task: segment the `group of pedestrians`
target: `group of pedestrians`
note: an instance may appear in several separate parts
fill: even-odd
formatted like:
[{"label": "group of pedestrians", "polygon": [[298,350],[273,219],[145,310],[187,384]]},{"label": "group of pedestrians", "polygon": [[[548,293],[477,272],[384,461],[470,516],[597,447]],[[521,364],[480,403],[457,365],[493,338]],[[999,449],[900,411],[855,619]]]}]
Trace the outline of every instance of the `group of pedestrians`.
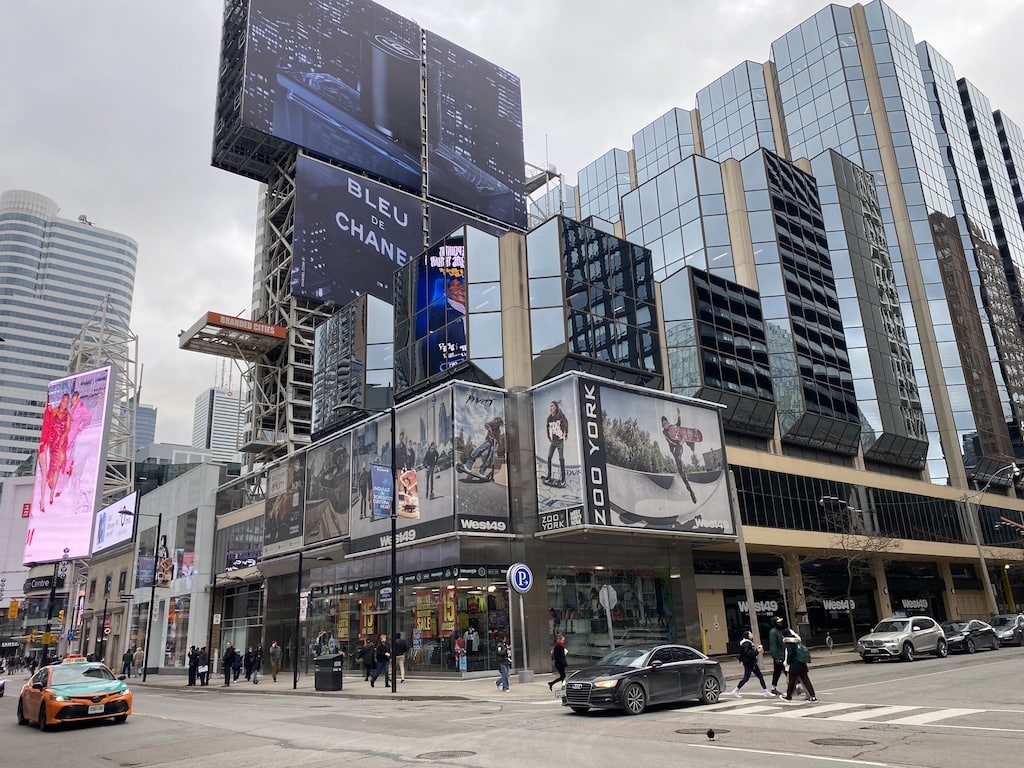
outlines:
[{"label": "group of pedestrians", "polygon": [[[799,634],[785,626],[785,619],[776,616],[769,634],[769,653],[773,661],[771,687],[769,691],[759,664],[759,659],[764,650],[762,645],[754,646],[752,631],[747,631],[740,643],[739,659],[744,667],[744,675],[731,693],[735,696],[741,696],[740,691],[753,674],[760,683],[765,696],[770,698],[778,696],[784,701],[791,702],[795,693],[799,695],[803,691],[808,702],[818,702],[815,691],[809,676],[810,653]],[[786,693],[782,694],[778,689],[778,683],[784,675],[787,679]]]}]

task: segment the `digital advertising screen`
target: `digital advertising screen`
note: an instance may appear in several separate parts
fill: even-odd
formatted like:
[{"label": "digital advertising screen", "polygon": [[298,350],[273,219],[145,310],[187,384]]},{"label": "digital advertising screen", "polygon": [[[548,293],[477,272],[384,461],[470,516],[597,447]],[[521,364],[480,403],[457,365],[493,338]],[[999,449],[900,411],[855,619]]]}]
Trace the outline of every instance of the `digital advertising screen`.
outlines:
[{"label": "digital advertising screen", "polygon": [[[134,530],[136,505],[139,493],[134,492],[122,499],[100,510],[96,517],[96,521],[93,534],[91,551],[93,555],[111,547],[132,539]],[[131,514],[121,514],[121,510],[126,510]]]},{"label": "digital advertising screen", "polygon": [[[719,411],[712,406],[621,385],[603,379],[575,374],[557,379],[532,390],[538,467],[538,494],[547,499],[539,508],[542,531],[584,525],[695,535],[731,536],[736,534],[727,482],[727,469]],[[563,489],[562,459],[556,442],[565,433],[562,449],[566,454]],[[574,503],[580,491],[584,500],[581,515]],[[562,502],[551,503],[550,497],[563,492]],[[575,391],[561,383],[572,379]],[[582,476],[578,485],[573,479],[576,472]]]},{"label": "digital advertising screen", "polygon": [[368,0],[250,0],[242,105],[242,124],[417,192],[421,185],[421,84],[422,80],[421,31],[416,23]]},{"label": "digital advertising screen", "polygon": [[427,184],[430,197],[444,200],[520,229],[526,228],[526,208],[521,85],[517,76],[434,33],[426,32],[427,114]]},{"label": "digital advertising screen", "polygon": [[304,519],[304,544],[309,545],[347,536],[349,532],[349,519],[353,478],[352,474],[351,433],[346,433],[338,437],[316,445],[306,452],[306,470]]},{"label": "digital advertising screen", "polygon": [[265,528],[263,554],[269,556],[301,548],[303,541],[303,518],[305,453],[297,453],[267,469],[267,487],[265,503]]},{"label": "digital advertising screen", "polygon": [[419,198],[301,155],[297,160],[291,291],[293,295],[322,301],[333,300],[341,307],[362,294],[369,294],[388,302],[393,303],[393,273],[423,252],[423,207]]},{"label": "digital advertising screen", "polygon": [[23,564],[59,561],[66,551],[69,558],[88,558],[92,543],[95,506],[102,491],[102,479],[105,471],[107,420],[111,407],[113,369],[109,366],[54,380],[48,386],[39,441],[33,498],[23,554]]},{"label": "digital advertising screen", "polygon": [[413,326],[415,338],[425,343],[416,350],[426,354],[425,366],[428,379],[467,361],[467,318],[466,249],[463,231],[460,230],[435,244],[423,255],[416,288],[417,308]]}]

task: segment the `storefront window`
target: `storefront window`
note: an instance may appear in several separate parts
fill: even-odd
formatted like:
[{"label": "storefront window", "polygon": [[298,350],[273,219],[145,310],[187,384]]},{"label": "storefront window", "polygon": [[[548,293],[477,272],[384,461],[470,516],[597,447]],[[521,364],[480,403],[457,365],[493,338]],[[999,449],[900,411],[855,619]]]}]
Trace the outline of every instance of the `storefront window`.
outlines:
[{"label": "storefront window", "polygon": [[[676,637],[668,569],[581,569],[569,567],[548,568],[547,583],[549,614],[549,633],[552,639],[559,633],[565,635],[568,655],[579,663],[598,659],[610,650],[613,639],[616,644],[646,641],[675,641]],[[606,607],[602,601],[602,593],[610,604]]]},{"label": "storefront window", "polygon": [[190,597],[181,597],[169,598],[166,633],[165,650],[163,666],[168,667],[182,667],[187,665],[186,659],[188,630],[190,615]]}]

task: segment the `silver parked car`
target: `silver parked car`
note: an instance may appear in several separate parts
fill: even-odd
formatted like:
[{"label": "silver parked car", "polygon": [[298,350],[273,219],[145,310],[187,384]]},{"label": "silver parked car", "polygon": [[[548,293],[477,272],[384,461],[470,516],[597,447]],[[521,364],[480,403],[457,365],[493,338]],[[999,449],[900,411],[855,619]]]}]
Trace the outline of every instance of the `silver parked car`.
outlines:
[{"label": "silver parked car", "polygon": [[873,628],[872,632],[860,638],[857,644],[858,653],[865,662],[872,662],[878,659],[900,659],[912,662],[918,654],[927,653],[940,658],[948,656],[948,644],[941,626],[931,618],[923,616],[893,617],[882,620]]},{"label": "silver parked car", "polygon": [[1004,645],[1011,645],[1024,646],[1024,615],[1018,614],[1000,614],[991,617],[988,622],[995,630],[1000,641]]}]

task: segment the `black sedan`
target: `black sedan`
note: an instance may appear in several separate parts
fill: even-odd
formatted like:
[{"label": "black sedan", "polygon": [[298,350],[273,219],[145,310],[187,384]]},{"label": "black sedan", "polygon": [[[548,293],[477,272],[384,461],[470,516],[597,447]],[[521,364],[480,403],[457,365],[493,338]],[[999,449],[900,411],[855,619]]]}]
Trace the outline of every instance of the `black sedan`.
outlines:
[{"label": "black sedan", "polygon": [[594,665],[578,670],[567,679],[561,693],[562,704],[581,714],[593,709],[620,709],[627,714],[640,714],[650,705],[695,700],[708,704],[717,702],[724,687],[724,677],[719,662],[688,646],[662,643],[648,643],[621,647],[608,653]]},{"label": "black sedan", "polygon": [[985,649],[997,650],[1000,646],[1000,641],[994,628],[987,623],[977,620],[957,621],[943,622],[941,626],[945,634],[949,652],[959,652],[974,653],[978,650]]}]

